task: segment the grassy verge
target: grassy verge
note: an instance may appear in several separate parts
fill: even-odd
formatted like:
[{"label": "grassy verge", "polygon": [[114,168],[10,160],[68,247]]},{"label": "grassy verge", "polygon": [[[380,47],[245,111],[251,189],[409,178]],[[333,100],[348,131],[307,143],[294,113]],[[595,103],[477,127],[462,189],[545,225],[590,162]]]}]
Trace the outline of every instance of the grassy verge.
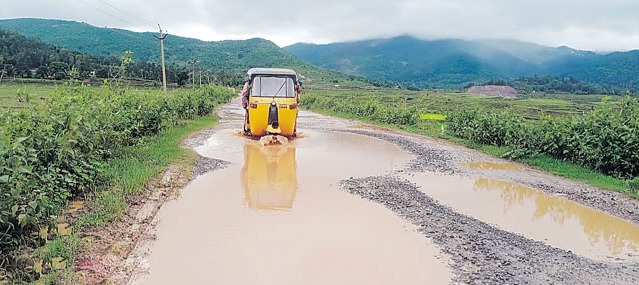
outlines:
[{"label": "grassy verge", "polygon": [[[37,284],[56,284],[62,280],[70,282],[77,256],[81,249],[81,241],[76,234],[84,228],[106,226],[117,220],[128,206],[126,202],[127,197],[138,194],[142,191],[147,183],[165,169],[166,165],[173,164],[188,166],[192,164],[196,157],[193,152],[181,147],[182,141],[189,135],[201,129],[215,125],[218,118],[212,114],[190,121],[186,121],[165,130],[158,135],[150,138],[141,144],[125,148],[117,158],[109,161],[103,174],[105,185],[111,185],[106,189],[99,191],[92,197],[93,203],[92,211],[82,215],[75,223],[74,234],[67,236],[61,236],[49,242],[39,250],[38,257],[46,263],[51,264],[52,271],[39,280]],[[54,259],[62,257],[65,266],[56,269]]]},{"label": "grassy verge", "polygon": [[[553,174],[564,177],[597,187],[622,193],[639,200],[639,192],[629,188],[627,181],[606,175],[600,173],[570,162],[553,158],[546,155],[537,155],[539,156],[524,158],[516,161]],[[356,119],[364,122],[391,129],[401,130],[421,135],[444,139],[456,144],[471,148],[492,156],[501,158],[512,149],[508,147],[502,147],[482,144],[469,140],[455,137],[441,133],[441,123],[434,121],[422,121],[416,126],[404,126],[377,122],[364,117],[355,116],[351,114],[341,113],[328,110],[319,110],[313,109],[313,111],[327,115],[340,117],[350,119]]]},{"label": "grassy verge", "polygon": [[523,159],[520,161],[522,162],[553,174],[569,178],[575,180],[597,187],[624,193],[639,200],[639,194],[629,190],[626,181],[599,173],[575,164],[553,158],[545,155],[535,157]]},{"label": "grassy verge", "polygon": [[191,165],[195,158],[194,153],[181,147],[182,140],[188,135],[200,129],[212,126],[218,121],[214,115],[208,115],[179,125],[166,130],[159,135],[151,138],[142,144],[126,148],[119,157],[108,162],[104,176],[107,181],[106,185],[111,185],[109,191],[102,191],[95,196],[95,203],[98,210],[83,216],[79,222],[79,226],[101,226],[109,223],[118,218],[126,206],[125,200],[127,196],[138,194],[143,190],[145,185],[168,165],[174,163],[185,165]]}]

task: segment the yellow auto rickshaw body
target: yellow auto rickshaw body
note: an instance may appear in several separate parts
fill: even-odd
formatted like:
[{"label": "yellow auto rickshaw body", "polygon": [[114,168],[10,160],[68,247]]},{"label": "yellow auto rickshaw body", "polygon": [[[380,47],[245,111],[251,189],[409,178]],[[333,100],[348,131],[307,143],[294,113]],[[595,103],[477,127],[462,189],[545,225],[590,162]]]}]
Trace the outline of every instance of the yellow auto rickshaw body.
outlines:
[{"label": "yellow auto rickshaw body", "polygon": [[244,130],[248,134],[252,136],[263,136],[269,134],[279,135],[291,137],[296,135],[297,117],[298,113],[299,93],[301,89],[295,72],[289,69],[263,68],[254,68],[249,70],[247,79],[249,84],[247,94],[245,100],[247,101]]}]

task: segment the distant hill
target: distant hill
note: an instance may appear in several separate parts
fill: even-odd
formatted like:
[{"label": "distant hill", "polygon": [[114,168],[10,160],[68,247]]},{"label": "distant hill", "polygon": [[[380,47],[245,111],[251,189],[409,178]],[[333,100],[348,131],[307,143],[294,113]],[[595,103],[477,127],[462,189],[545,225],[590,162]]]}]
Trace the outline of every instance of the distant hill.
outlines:
[{"label": "distant hill", "polygon": [[[126,65],[126,73],[120,73],[119,67],[123,61],[121,56],[112,56],[90,55],[48,44],[35,37],[28,37],[18,33],[5,30],[0,28],[0,78],[7,77],[49,79],[63,80],[70,79],[82,80],[87,79],[121,79],[143,81],[152,81],[159,82],[161,78],[161,67],[156,64],[140,60]],[[172,83],[185,84],[188,77],[189,72],[183,68],[172,65],[167,65],[167,82]]]},{"label": "distant hill", "polygon": [[578,68],[568,69],[564,74],[572,75],[575,78],[595,83],[613,86],[627,90],[631,90],[635,92],[639,92],[639,49],[626,52],[616,52],[604,55],[601,55],[594,59],[589,61],[579,63]]},{"label": "distant hill", "polygon": [[[421,40],[410,36],[320,45],[299,43],[282,49],[266,39],[232,40],[214,42],[169,35],[165,43],[165,50],[168,63],[189,69],[191,60],[198,60],[197,65],[213,71],[220,71],[240,79],[250,67],[286,67],[294,69],[311,81],[320,83],[361,86],[365,84],[359,76],[387,85],[389,81],[400,83],[404,86],[427,87],[461,87],[470,83],[479,83],[500,79],[509,80],[532,75],[566,77],[621,89],[639,91],[639,50],[613,53],[604,55],[565,47],[551,47],[510,40],[484,40],[476,41],[454,40]],[[0,27],[29,36],[35,36],[50,44],[91,55],[122,55],[126,49],[134,52],[133,59],[140,61],[159,62],[159,44],[152,33],[139,33],[120,29],[96,27],[88,24],[71,21],[39,19],[0,19]]]},{"label": "distant hill", "polygon": [[[506,80],[502,79],[492,80],[483,84],[478,85],[506,85],[514,88],[523,93],[533,93],[537,92],[548,93],[560,93],[585,94],[624,95],[628,89],[616,88],[609,85],[604,85],[576,79],[572,77],[561,76],[563,77],[544,75],[544,76],[533,75],[529,76]],[[471,83],[464,87],[471,87],[475,84]]]},{"label": "distant hill", "polygon": [[285,47],[287,51],[318,66],[351,74],[363,76],[372,79],[382,79],[400,82],[408,82],[423,86],[458,86],[471,82],[479,82],[499,78],[509,79],[536,74],[541,75],[568,76],[581,80],[635,90],[639,89],[639,51],[621,52],[605,55],[564,47],[548,47],[535,44],[509,40],[490,40],[470,41],[449,39],[445,40],[421,40],[407,35],[392,38],[328,44],[321,45],[300,43]]},{"label": "distant hill", "polygon": [[[318,68],[292,55],[271,42],[260,38],[245,40],[232,40],[213,42],[177,36],[169,34],[165,42],[165,54],[168,62],[185,66],[190,66],[189,61],[198,60],[197,66],[213,70],[228,70],[242,77],[247,69],[254,67],[286,67],[294,69],[303,75],[313,80],[326,81],[332,81],[336,79],[347,80],[353,79],[346,76]],[[0,28],[11,30],[29,36],[35,36],[50,44],[67,48],[71,50],[94,55],[122,55],[127,49],[134,52],[133,58],[137,60],[159,62],[159,42],[153,37],[153,33],[139,33],[121,29],[97,27],[88,24],[71,21],[23,18],[17,19],[0,20]]]},{"label": "distant hill", "polygon": [[[301,43],[286,47],[285,49],[303,59],[322,67],[346,73],[359,75],[372,79],[383,79],[400,82],[408,82],[441,85],[451,85],[465,83],[471,81],[492,79],[501,75],[499,70],[492,67],[483,60],[470,54],[466,49],[468,42],[457,40],[423,41],[410,37],[405,36],[389,39],[363,41],[322,45],[306,44]],[[511,56],[507,56],[510,63],[505,67],[516,73],[522,64],[527,68],[528,64]],[[488,58],[499,55],[491,55],[485,54]],[[506,56],[504,53],[496,53]]]},{"label": "distant hill", "polygon": [[550,63],[554,63],[565,60],[597,57],[596,53],[589,51],[583,51],[570,48],[565,46],[557,47],[551,47],[530,43],[512,40],[481,40],[473,42],[484,48],[499,50],[524,61],[540,67]]}]

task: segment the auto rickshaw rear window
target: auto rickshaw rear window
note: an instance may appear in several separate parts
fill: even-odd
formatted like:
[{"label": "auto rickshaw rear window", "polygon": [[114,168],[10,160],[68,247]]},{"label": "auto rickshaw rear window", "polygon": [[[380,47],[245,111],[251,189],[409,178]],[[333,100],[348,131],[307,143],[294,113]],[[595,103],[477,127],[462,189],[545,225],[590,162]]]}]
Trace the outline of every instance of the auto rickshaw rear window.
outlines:
[{"label": "auto rickshaw rear window", "polygon": [[258,97],[281,97],[294,98],[295,96],[293,79],[289,77],[261,76],[256,76],[253,80],[253,87],[251,96]]}]

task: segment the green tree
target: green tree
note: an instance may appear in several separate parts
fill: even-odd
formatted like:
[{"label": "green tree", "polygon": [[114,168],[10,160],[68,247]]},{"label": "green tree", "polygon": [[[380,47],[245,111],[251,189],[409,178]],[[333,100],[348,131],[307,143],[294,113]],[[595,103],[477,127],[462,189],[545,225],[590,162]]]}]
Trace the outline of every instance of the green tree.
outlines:
[{"label": "green tree", "polygon": [[55,80],[59,80],[66,79],[67,77],[67,72],[69,69],[69,65],[63,62],[53,62],[49,64],[49,74],[53,74],[52,75]]},{"label": "green tree", "polygon": [[190,73],[186,70],[180,70],[175,74],[176,76],[176,80],[179,86],[184,86],[188,82],[190,75]]},{"label": "green tree", "polygon": [[45,66],[41,66],[37,68],[36,73],[36,78],[44,79],[49,78],[49,69]]}]

